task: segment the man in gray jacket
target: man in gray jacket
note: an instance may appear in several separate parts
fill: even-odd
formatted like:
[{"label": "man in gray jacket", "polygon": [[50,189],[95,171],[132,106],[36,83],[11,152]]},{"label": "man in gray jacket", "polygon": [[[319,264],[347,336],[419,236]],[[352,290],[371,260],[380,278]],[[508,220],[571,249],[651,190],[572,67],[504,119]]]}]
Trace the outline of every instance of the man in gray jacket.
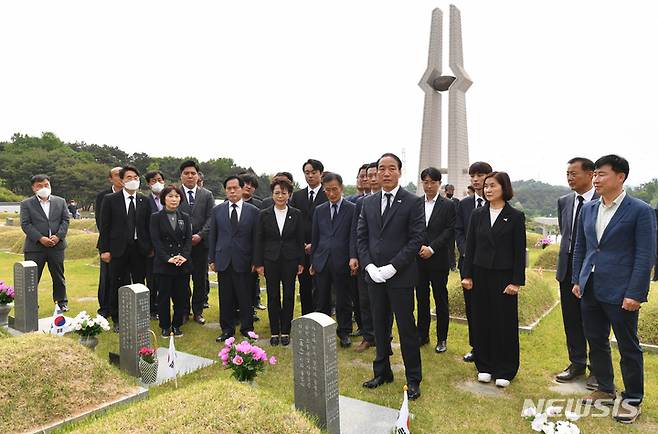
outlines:
[{"label": "man in gray jacket", "polygon": [[67,245],[65,239],[69,224],[69,215],[65,199],[52,195],[49,177],[43,174],[38,174],[31,177],[32,189],[35,195],[22,201],[20,207],[21,228],[26,235],[24,246],[24,257],[26,261],[34,261],[38,267],[38,279],[40,280],[45,264],[48,263],[49,270],[53,281],[53,299],[59,306],[62,311],[68,311],[66,289],[64,274],[64,264],[65,250]]}]

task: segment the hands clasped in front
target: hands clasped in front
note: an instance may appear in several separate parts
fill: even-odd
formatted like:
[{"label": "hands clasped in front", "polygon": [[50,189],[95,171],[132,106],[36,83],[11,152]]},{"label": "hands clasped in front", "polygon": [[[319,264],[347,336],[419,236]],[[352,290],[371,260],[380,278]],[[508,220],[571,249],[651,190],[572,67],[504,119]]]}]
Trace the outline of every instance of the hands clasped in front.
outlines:
[{"label": "hands clasped in front", "polygon": [[180,255],[177,255],[170,258],[169,257],[168,263],[174,264],[174,265],[178,267],[184,264],[187,260],[186,258]]},{"label": "hands clasped in front", "polygon": [[377,267],[373,264],[369,264],[365,269],[373,282],[378,283],[384,283],[395,275],[397,271],[392,264],[389,264],[381,267]]},{"label": "hands clasped in front", "polygon": [[[504,288],[503,293],[507,295],[517,295],[521,286],[513,284],[509,284]],[[473,287],[473,282],[472,278],[465,278],[461,280],[462,287],[466,290],[471,290]]]}]

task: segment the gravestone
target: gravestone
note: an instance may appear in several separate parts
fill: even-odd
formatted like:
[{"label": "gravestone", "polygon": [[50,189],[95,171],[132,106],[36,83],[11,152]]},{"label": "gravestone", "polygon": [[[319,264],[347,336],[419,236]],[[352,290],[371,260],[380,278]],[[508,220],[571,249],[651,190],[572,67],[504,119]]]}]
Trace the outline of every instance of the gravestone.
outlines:
[{"label": "gravestone", "polygon": [[38,270],[37,265],[33,260],[14,263],[14,288],[15,292],[14,307],[14,317],[10,319],[10,326],[16,330],[25,333],[37,331],[39,327],[38,310]]},{"label": "gravestone", "polygon": [[118,292],[119,314],[119,321],[120,367],[131,375],[139,377],[139,359],[138,352],[141,347],[150,346],[150,321],[149,306],[150,300],[148,288],[142,284],[133,284],[120,287]]},{"label": "gravestone", "polygon": [[314,312],[295,319],[292,323],[292,329],[291,336],[292,340],[295,407],[308,413],[318,418],[320,427],[327,430],[331,434],[340,434],[339,400],[336,339],[336,322],[330,317],[322,313]]}]

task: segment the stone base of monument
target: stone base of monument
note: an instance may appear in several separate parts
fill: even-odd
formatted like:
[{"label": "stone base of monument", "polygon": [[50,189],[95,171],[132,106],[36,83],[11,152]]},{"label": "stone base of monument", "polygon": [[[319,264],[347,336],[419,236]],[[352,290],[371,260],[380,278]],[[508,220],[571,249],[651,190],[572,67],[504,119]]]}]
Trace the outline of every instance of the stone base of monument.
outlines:
[{"label": "stone base of monument", "polygon": [[[390,408],[344,396],[339,396],[340,430],[341,434],[388,434],[392,432],[395,426],[399,412],[399,410]],[[414,418],[411,414],[409,418]]]},{"label": "stone base of monument", "polygon": [[83,412],[59,421],[54,422],[46,426],[41,427],[35,432],[44,433],[51,432],[73,423],[78,422],[88,417],[98,415],[106,412],[114,407],[124,404],[126,404],[144,399],[148,396],[148,390],[142,387],[137,387],[134,391],[128,394],[115,399],[115,400],[101,404],[97,407],[89,409]]},{"label": "stone base of monument", "polygon": [[[185,375],[205,367],[213,365],[216,361],[180,351],[176,351],[177,356],[176,361],[178,376]],[[157,349],[157,355],[159,363],[158,368],[157,379],[155,383],[151,385],[143,385],[145,388],[153,385],[159,385],[174,379],[174,374],[167,364],[167,358],[168,348],[161,347]]]},{"label": "stone base of monument", "polygon": [[467,392],[477,395],[481,396],[494,397],[502,397],[506,395],[503,389],[496,387],[494,383],[482,383],[475,380],[471,381],[467,380],[456,385],[458,389]]},{"label": "stone base of monument", "polygon": [[553,392],[558,393],[564,395],[587,395],[592,392],[586,388],[586,377],[582,375],[582,377],[574,381],[567,383],[560,383],[554,380],[553,381],[553,385],[548,388]]}]

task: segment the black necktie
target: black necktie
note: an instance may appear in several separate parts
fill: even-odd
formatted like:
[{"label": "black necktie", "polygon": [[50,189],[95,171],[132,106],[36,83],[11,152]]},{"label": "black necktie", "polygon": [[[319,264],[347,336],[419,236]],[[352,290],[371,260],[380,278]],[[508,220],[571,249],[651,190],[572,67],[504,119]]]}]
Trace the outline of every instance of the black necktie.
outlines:
[{"label": "black necktie", "polygon": [[188,193],[188,202],[190,206],[193,206],[195,203],[195,198],[194,198],[192,190],[189,190]]},{"label": "black necktie", "polygon": [[581,209],[583,205],[584,200],[584,196],[577,195],[578,204],[575,213],[574,217],[573,224],[571,231],[570,246],[569,252],[573,252],[575,246],[576,238],[576,234],[578,226],[578,220]]},{"label": "black necktie", "polygon": [[476,208],[478,208],[482,206],[483,199],[478,197],[477,202]]},{"label": "black necktie", "polygon": [[337,204],[332,204],[331,209],[331,218],[332,226],[335,217],[337,213]]},{"label": "black necktie", "polygon": [[136,217],[136,212],[134,200],[134,196],[129,196],[130,203],[128,209],[128,231],[130,235],[129,241],[132,242],[135,237]]},{"label": "black necktie", "polygon": [[382,214],[382,219],[385,220],[385,218],[390,208],[391,204],[392,193],[385,193],[386,201],[387,201],[386,204],[384,211]]},{"label": "black necktie", "polygon": [[232,204],[232,209],[231,213],[230,218],[231,225],[234,231],[237,228],[238,224],[237,205],[238,204]]}]

